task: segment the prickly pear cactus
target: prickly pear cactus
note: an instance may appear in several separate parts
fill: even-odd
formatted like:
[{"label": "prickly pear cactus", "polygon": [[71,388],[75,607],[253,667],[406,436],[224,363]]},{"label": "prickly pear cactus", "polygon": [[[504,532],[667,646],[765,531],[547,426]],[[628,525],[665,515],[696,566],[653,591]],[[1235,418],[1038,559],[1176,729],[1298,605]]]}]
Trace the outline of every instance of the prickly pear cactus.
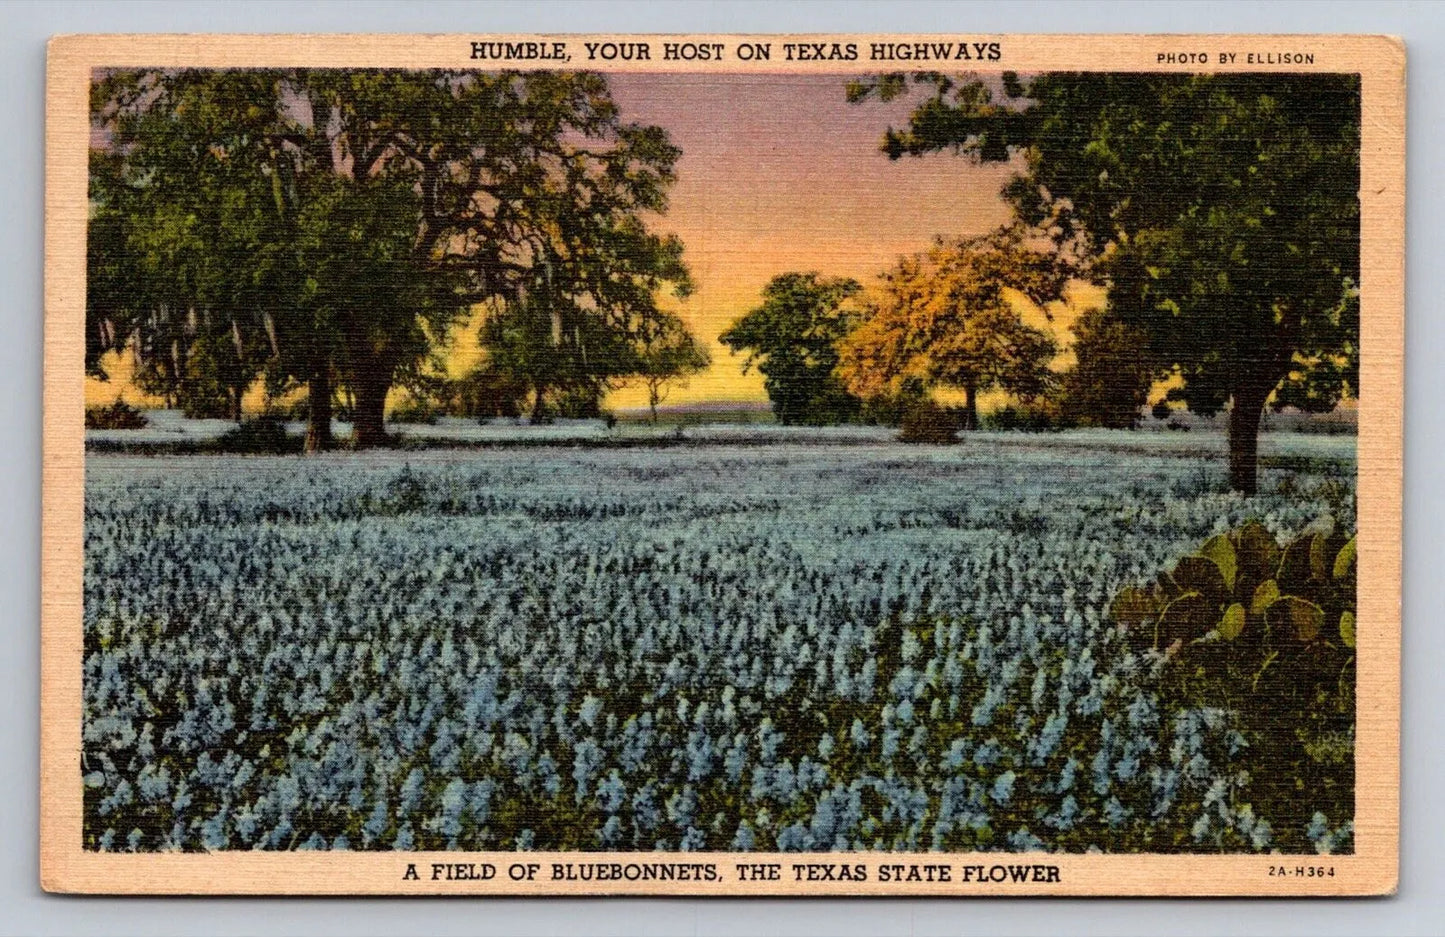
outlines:
[{"label": "prickly pear cactus", "polygon": [[1259,523],[1253,522],[1205,541],[1197,553],[1185,557],[1147,586],[1122,589],[1111,606],[1111,616],[1136,646],[1174,653],[1198,642],[1235,641],[1246,647],[1280,649],[1321,641],[1352,649],[1355,639],[1355,538],[1335,531],[1331,523],[1306,532],[1283,546]]},{"label": "prickly pear cactus", "polygon": [[1311,822],[1305,804],[1332,817],[1353,815],[1354,769],[1356,600],[1356,539],[1325,522],[1282,544],[1263,525],[1253,522],[1208,540],[1149,584],[1123,588],[1111,604],[1111,616],[1134,648],[1163,652],[1160,694],[1178,709],[1206,707],[1228,711],[1247,742],[1240,756],[1251,780],[1244,794],[1257,814],[1274,819],[1277,845]]}]

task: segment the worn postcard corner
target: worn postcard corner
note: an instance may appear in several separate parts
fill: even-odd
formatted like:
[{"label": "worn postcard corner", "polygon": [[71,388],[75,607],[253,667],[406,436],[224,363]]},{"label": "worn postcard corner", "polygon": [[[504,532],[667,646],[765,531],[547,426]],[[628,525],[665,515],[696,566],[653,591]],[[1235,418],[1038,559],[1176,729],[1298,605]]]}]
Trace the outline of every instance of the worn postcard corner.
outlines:
[{"label": "worn postcard corner", "polygon": [[41,886],[59,892],[215,894],[938,896],[1387,895],[1398,885],[1405,53],[1398,38],[1359,36],[878,35],[63,36],[51,41],[47,124],[42,662]]}]

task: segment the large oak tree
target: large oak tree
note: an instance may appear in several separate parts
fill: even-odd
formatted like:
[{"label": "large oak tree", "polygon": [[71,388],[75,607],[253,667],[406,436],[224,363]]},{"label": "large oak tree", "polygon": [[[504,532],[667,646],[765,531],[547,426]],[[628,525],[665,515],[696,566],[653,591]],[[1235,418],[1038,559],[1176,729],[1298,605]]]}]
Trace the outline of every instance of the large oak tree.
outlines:
[{"label": "large oak tree", "polygon": [[[1208,414],[1230,403],[1229,458],[1231,485],[1247,493],[1257,487],[1257,436],[1262,410],[1271,395],[1306,397],[1318,408],[1357,388],[1358,346],[1360,86],[1356,75],[1045,73],[1024,80],[1005,74],[1001,88],[931,72],[913,76],[912,85],[926,90],[906,129],[888,131],[882,145],[890,157],[949,151],[986,161],[1023,160],[1004,193],[1022,219],[1048,233],[1089,276],[1109,286],[1110,314],[1146,335],[1153,360],[1176,369],[1185,382],[1181,394],[1191,408]],[[851,100],[897,97],[911,88],[907,76],[890,75],[849,86]]]},{"label": "large oak tree", "polygon": [[[248,258],[234,267],[260,288],[261,319],[275,352],[268,366],[307,385],[311,413],[308,449],[328,445],[332,386],[338,375],[354,393],[356,445],[381,442],[386,394],[401,373],[419,366],[460,312],[478,302],[529,308],[556,319],[569,308],[600,311],[614,325],[617,308],[647,289],[685,279],[676,242],[652,234],[641,219],[664,211],[678,151],[660,128],[624,123],[601,75],[588,73],[274,69],[116,71],[95,84],[92,118],[104,141],[95,159],[121,158],[125,183],[152,202],[188,208],[205,203],[194,182],[223,164],[248,181],[227,192],[261,222],[247,230]],[[145,315],[133,316],[113,329],[96,322],[96,336],[126,335],[145,327]],[[91,311],[98,320],[125,311],[112,297],[92,295]]]},{"label": "large oak tree", "polygon": [[1025,323],[1014,299],[1024,297],[1040,306],[1060,299],[1068,276],[1049,253],[1026,246],[1016,231],[1002,231],[937,245],[924,252],[902,258],[894,268],[884,273],[872,299],[866,304],[861,324],[841,343],[839,372],[852,393],[865,398],[902,391],[906,386],[958,388],[965,394],[966,429],[978,427],[977,394],[997,387],[1025,397],[1041,395],[1050,381],[1049,363],[1058,350],[1050,334]]}]

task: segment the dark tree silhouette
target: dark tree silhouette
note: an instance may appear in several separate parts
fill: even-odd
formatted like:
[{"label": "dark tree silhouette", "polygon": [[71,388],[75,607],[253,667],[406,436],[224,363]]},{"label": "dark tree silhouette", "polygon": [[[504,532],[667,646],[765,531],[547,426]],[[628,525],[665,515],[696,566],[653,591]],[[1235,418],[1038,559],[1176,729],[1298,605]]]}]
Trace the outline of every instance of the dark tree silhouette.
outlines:
[{"label": "dark tree silhouette", "polygon": [[[905,129],[887,131],[882,148],[893,158],[947,150],[990,162],[1022,157],[1023,168],[1004,189],[1020,219],[1049,234],[1086,275],[1109,286],[1111,314],[1146,335],[1152,358],[1182,375],[1181,396],[1195,412],[1211,413],[1230,403],[1229,456],[1231,486],[1251,494],[1257,487],[1257,436],[1262,409],[1271,396],[1292,384],[1310,384],[1309,398],[1320,406],[1357,387],[1358,345],[1360,88],[1357,75],[1044,73],[1026,80],[1005,74],[1002,100],[981,81],[930,73],[911,78],[928,92]],[[910,78],[895,74],[852,84],[849,99],[890,98],[909,92]]]}]

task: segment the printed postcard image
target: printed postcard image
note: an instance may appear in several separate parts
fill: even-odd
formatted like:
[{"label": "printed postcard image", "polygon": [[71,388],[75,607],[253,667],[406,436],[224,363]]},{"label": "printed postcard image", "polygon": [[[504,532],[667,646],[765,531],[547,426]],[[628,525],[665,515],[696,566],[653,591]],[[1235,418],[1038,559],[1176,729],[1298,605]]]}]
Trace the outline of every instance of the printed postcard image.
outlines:
[{"label": "printed postcard image", "polygon": [[1397,880],[1403,331],[1404,51],[1395,39],[1345,36],[64,36],[50,45],[47,158],[41,878],[47,890],[104,893],[559,895],[1357,895],[1391,893]]}]

